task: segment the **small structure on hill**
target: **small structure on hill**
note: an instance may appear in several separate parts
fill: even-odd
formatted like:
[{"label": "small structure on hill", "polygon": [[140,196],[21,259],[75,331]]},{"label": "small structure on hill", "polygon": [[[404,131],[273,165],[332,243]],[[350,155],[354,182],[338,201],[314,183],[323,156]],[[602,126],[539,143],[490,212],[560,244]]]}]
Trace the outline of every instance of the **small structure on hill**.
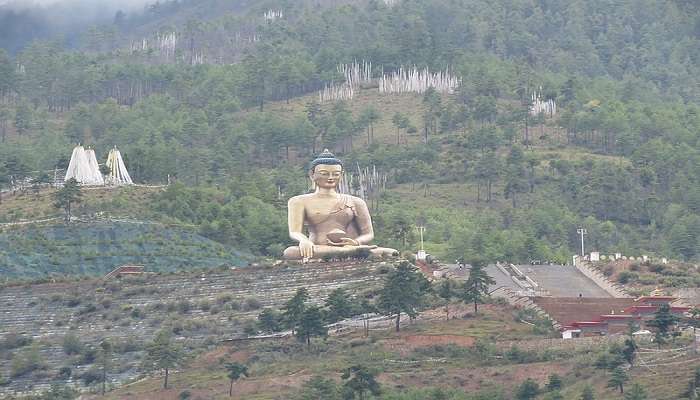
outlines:
[{"label": "small structure on hill", "polygon": [[[90,149],[86,151],[80,144],[74,148],[64,180],[74,179],[79,183],[85,185],[103,185],[104,181],[95,157],[94,150]],[[95,160],[91,163],[91,158]]]},{"label": "small structure on hill", "polygon": [[127,170],[121,154],[116,146],[110,150],[106,163],[110,171],[106,179],[103,176],[94,151],[92,148],[85,148],[79,144],[74,149],[65,175],[64,182],[73,178],[82,185],[95,186],[102,186],[106,184],[117,185],[123,185],[134,184]]},{"label": "small structure on hill", "polygon": [[618,334],[627,331],[630,321],[643,326],[648,321],[654,318],[655,313],[664,305],[668,305],[671,313],[679,317],[689,311],[689,307],[675,306],[670,305],[678,298],[670,296],[661,295],[657,292],[649,296],[643,296],[637,299],[629,298],[563,298],[537,297],[533,298],[534,303],[541,308],[553,319],[562,325],[562,338],[568,338],[586,336],[596,336]]},{"label": "small structure on hill", "polygon": [[127,170],[119,150],[118,150],[116,146],[109,152],[106,164],[110,171],[107,182],[115,185],[127,185],[134,184]]},{"label": "small structure on hill", "polygon": [[113,270],[109,273],[104,276],[103,280],[108,280],[112,278],[119,278],[125,276],[136,276],[145,274],[143,266],[127,265],[122,266],[118,267]]}]

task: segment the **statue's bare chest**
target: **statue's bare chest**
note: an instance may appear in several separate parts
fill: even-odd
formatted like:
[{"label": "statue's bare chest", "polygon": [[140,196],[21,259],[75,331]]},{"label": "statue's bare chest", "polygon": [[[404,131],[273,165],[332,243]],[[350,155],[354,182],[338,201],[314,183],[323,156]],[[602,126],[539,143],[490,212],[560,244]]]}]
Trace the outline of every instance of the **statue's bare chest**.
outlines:
[{"label": "statue's bare chest", "polygon": [[305,217],[307,224],[316,225],[329,221],[339,224],[346,225],[351,222],[354,217],[354,211],[352,205],[347,199],[341,198],[336,198],[334,199],[317,199],[305,205]]}]

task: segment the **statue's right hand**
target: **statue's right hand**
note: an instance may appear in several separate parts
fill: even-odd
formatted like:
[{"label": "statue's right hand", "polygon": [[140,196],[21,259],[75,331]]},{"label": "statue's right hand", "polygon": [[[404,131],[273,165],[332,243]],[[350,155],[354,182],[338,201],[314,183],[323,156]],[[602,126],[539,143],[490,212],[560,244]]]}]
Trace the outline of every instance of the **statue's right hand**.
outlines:
[{"label": "statue's right hand", "polygon": [[310,259],[313,255],[313,246],[314,246],[313,242],[307,239],[308,240],[303,240],[299,242],[299,247],[301,255],[303,259]]}]

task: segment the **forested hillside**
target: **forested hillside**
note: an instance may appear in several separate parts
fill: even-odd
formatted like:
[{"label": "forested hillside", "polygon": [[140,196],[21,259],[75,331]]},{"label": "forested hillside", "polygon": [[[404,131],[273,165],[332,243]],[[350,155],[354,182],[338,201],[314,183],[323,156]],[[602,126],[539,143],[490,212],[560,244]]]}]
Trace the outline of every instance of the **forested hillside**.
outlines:
[{"label": "forested hillside", "polygon": [[[93,145],[102,160],[111,146],[118,145],[136,182],[164,183],[169,175],[178,182],[148,204],[159,218],[196,224],[206,237],[262,255],[278,255],[285,245],[285,199],[306,190],[304,165],[326,146],[343,158],[349,171],[370,167],[387,177],[386,189],[371,194],[378,244],[409,250],[417,243],[415,224],[425,223],[428,250],[442,257],[484,257],[490,260],[568,259],[579,247],[576,227],[588,228],[588,248],[607,252],[650,253],[691,260],[700,258],[700,6],[693,0],[558,1],[548,0],[320,1],[316,2],[191,0],[159,2],[141,14],[132,13],[85,32],[74,49],[59,41],[35,41],[15,53],[0,51],[0,186],[46,169],[65,168],[73,143]],[[385,74],[413,66],[446,72],[461,82],[454,91],[428,90],[422,93],[380,94],[376,80]],[[344,75],[337,66],[364,60],[372,63],[371,78],[356,88],[352,99],[320,102],[318,93],[327,85],[343,85]],[[530,114],[533,93],[557,103],[556,113]]]}]

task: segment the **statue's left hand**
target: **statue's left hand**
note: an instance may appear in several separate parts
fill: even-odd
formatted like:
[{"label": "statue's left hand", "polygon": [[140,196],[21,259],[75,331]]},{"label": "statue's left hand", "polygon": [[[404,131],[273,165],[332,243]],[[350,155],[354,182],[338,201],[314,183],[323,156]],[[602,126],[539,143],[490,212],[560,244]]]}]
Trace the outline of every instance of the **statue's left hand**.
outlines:
[{"label": "statue's left hand", "polygon": [[334,242],[329,239],[327,240],[327,244],[331,246],[359,246],[359,242],[357,240],[350,238],[344,237],[346,238],[341,238],[341,242]]}]

